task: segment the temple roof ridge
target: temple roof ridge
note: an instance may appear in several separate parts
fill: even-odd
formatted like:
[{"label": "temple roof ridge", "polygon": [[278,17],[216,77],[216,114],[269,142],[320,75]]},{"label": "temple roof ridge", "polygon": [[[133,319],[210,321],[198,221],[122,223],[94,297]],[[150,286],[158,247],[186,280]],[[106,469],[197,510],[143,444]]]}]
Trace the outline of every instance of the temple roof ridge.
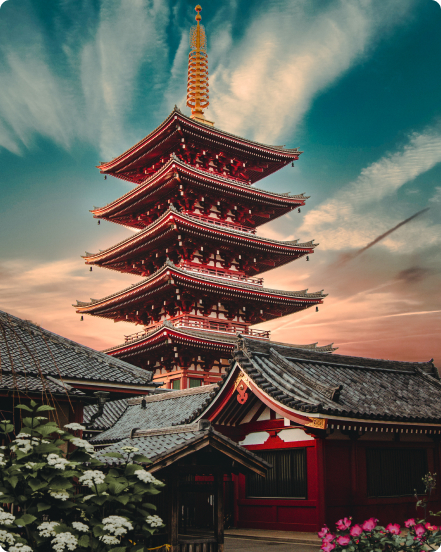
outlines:
[{"label": "temple roof ridge", "polygon": [[[187,276],[191,275],[193,278],[212,283],[226,285],[225,280],[219,277],[213,276],[208,276],[202,273],[190,272],[182,268],[176,266],[171,260],[167,259],[163,266],[155,272],[139,282],[103,298],[100,299],[96,302],[102,303],[116,298],[128,292],[134,291],[140,288],[149,282],[159,277],[164,272],[172,268],[176,273]],[[311,299],[320,299],[325,298],[328,294],[323,294],[323,290],[310,293],[303,291],[294,291],[276,290],[262,287],[258,285],[240,282],[234,282],[229,285],[239,290],[245,290],[256,291],[260,293],[268,293],[276,295],[281,295],[287,297]],[[77,300],[77,304],[71,306],[78,307],[89,307],[97,303],[83,302]]]},{"label": "temple roof ridge", "polygon": [[153,138],[157,134],[162,131],[174,121],[180,121],[186,123],[207,136],[217,136],[233,143],[254,149],[264,149],[271,151],[275,154],[283,154],[287,157],[291,154],[299,155],[302,152],[297,148],[286,148],[283,146],[278,146],[268,145],[253,141],[227,132],[213,126],[208,126],[193,119],[174,109],[166,119],[155,129],[130,148],[110,161],[102,163],[96,167],[103,172],[110,170],[111,166],[115,166],[129,156],[135,156],[142,146],[148,144]]},{"label": "temple roof ridge", "polygon": [[234,179],[195,167],[181,160],[173,153],[170,157],[170,160],[154,173],[141,182],[134,188],[130,190],[118,198],[101,207],[97,207],[88,211],[94,213],[95,211],[102,210],[133,195],[139,194],[141,190],[148,187],[149,184],[158,179],[163,175],[167,173],[174,163],[181,168],[193,171],[202,176],[222,183],[226,183],[231,186],[239,188],[247,192],[260,192],[275,198],[280,198],[305,200],[311,198],[303,193],[299,194],[290,194],[290,192],[281,193],[265,190],[256,186],[251,186],[243,181]]},{"label": "temple roof ridge", "polygon": [[[202,219],[195,215],[183,213],[177,209],[174,205],[170,205],[168,209],[157,219],[140,231],[134,234],[132,233],[126,238],[104,250],[101,250],[97,253],[90,253],[86,251],[86,255],[81,258],[87,258],[99,256],[102,253],[108,253],[117,249],[124,244],[141,239],[144,234],[148,234],[155,226],[159,226],[172,213],[181,217],[186,220],[195,222],[210,229],[220,231],[220,227],[216,223],[216,219],[213,219],[213,224],[206,219]],[[299,248],[315,248],[320,244],[315,244],[313,239],[308,242],[300,243],[298,239],[283,241],[256,235],[232,226],[227,227],[222,227],[222,232],[226,233],[231,232],[239,237],[263,241],[267,243],[284,246],[289,245],[296,246]]]}]

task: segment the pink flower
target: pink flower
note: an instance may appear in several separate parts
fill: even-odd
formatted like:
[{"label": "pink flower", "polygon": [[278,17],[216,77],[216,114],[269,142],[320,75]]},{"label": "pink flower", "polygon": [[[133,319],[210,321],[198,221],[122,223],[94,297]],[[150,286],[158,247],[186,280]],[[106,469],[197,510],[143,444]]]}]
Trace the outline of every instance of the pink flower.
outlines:
[{"label": "pink flower", "polygon": [[344,535],[337,537],[337,542],[338,544],[343,546],[349,544],[350,540],[351,540],[349,536],[342,536]]},{"label": "pink flower", "polygon": [[353,526],[352,526],[350,530],[350,535],[354,537],[360,536],[362,534],[363,530],[361,526],[357,524]]},{"label": "pink flower", "polygon": [[411,528],[409,527],[415,526],[416,522],[414,518],[411,518],[404,522],[406,528]]},{"label": "pink flower", "polygon": [[425,528],[429,531],[437,531],[439,527],[431,525],[429,522],[425,524]]},{"label": "pink flower", "polygon": [[421,524],[417,524],[419,525],[415,525],[415,533],[418,538],[420,538],[425,532],[426,531],[423,525]]},{"label": "pink flower", "polygon": [[318,532],[318,536],[323,539],[328,532],[329,532],[329,529],[325,526],[320,530],[322,531]]},{"label": "pink flower", "polygon": [[378,520],[374,518],[370,518],[370,519],[365,521],[362,525],[362,529],[365,531],[372,531],[376,526]]},{"label": "pink flower", "polygon": [[392,534],[398,535],[401,533],[399,524],[391,524],[391,523],[386,526],[386,531],[390,532]]},{"label": "pink flower", "polygon": [[335,544],[329,542],[322,544],[321,550],[324,552],[330,552],[335,548]]},{"label": "pink flower", "polygon": [[335,535],[331,534],[333,533],[328,533],[323,537],[323,541],[326,542],[330,542],[335,539]]},{"label": "pink flower", "polygon": [[344,530],[348,528],[351,524],[351,519],[346,517],[344,518],[339,520],[336,524],[338,530]]}]

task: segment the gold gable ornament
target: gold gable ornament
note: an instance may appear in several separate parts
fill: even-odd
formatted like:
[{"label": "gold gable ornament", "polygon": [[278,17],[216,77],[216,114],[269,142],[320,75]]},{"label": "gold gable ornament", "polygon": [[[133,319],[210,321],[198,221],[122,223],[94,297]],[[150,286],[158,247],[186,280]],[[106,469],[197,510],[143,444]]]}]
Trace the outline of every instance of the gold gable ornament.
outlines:
[{"label": "gold gable ornament", "polygon": [[323,418],[315,418],[309,417],[310,422],[305,424],[305,427],[309,427],[317,429],[325,430],[327,427],[327,419]]}]

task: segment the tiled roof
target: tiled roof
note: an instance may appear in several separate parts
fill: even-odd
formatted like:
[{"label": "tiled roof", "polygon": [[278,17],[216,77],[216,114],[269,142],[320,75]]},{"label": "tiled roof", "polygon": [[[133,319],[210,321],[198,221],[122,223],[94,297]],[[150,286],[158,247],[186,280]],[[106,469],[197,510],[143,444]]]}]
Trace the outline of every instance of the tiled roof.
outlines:
[{"label": "tiled roof", "polygon": [[46,330],[30,322],[0,311],[0,348],[1,370],[3,374],[13,373],[24,377],[41,379],[42,375],[47,379],[53,378],[52,383],[59,386],[56,381],[65,378],[69,383],[73,381],[89,381],[138,385],[151,385],[152,373],[143,370],[125,362],[77,343]]},{"label": "tiled roof", "polygon": [[157,429],[180,424],[187,418],[191,417],[214,391],[216,384],[206,386],[137,398],[128,400],[129,407],[112,427],[91,440],[94,444],[117,442],[127,438],[134,429]]},{"label": "tiled roof", "polygon": [[[205,440],[217,448],[216,443],[221,443],[221,450],[225,453],[225,446],[234,451],[239,452],[241,457],[251,461],[265,470],[273,466],[252,452],[245,449],[227,437],[214,430],[209,422],[204,420],[199,423],[177,427],[167,427],[160,430],[143,431],[101,450],[97,454],[99,459],[109,464],[121,462],[120,460],[112,457],[106,457],[106,453],[113,452],[121,452],[122,447],[128,446],[138,448],[138,453],[143,454],[151,460],[155,471],[154,465],[163,460],[167,456],[186,448],[191,452],[190,446]],[[236,458],[235,463],[240,465],[241,461]],[[151,469],[152,465],[147,466]]]},{"label": "tiled roof", "polygon": [[[184,433],[174,434],[166,434],[146,437],[134,438],[126,438],[105,448],[105,452],[121,452],[122,447],[128,446],[138,448],[139,454],[143,454],[152,460],[160,455],[177,447],[188,444],[188,441],[192,441],[201,432],[193,431],[188,431]],[[104,452],[98,452],[99,459],[108,463],[118,463],[118,460],[110,457],[106,458]]]},{"label": "tiled roof", "polygon": [[[432,361],[419,363],[346,356],[299,349],[289,345],[254,339],[241,338],[229,370],[237,363],[259,388],[279,403],[299,412],[316,413],[344,418],[357,418],[389,421],[441,423],[441,384],[437,370]],[[201,416],[214,399],[210,397],[185,423],[189,423]],[[219,382],[219,393],[224,383]]]},{"label": "tiled roof", "polygon": [[33,395],[37,394],[64,395],[67,391],[69,395],[82,396],[86,396],[81,390],[75,389],[69,386],[64,386],[62,382],[57,382],[54,377],[52,381],[43,375],[38,375],[32,376],[10,373],[12,372],[7,373],[2,368],[0,375],[0,389],[17,390],[24,394],[28,393]]},{"label": "tiled roof", "polygon": [[[95,420],[92,426],[88,427],[88,430],[96,430],[103,431],[108,429],[116,423],[118,419],[122,416],[127,409],[128,405],[128,398],[118,400],[108,401],[104,404],[103,414]],[[85,405],[83,412],[83,424],[89,424],[91,417],[98,411],[98,405],[94,404],[90,405]]]}]

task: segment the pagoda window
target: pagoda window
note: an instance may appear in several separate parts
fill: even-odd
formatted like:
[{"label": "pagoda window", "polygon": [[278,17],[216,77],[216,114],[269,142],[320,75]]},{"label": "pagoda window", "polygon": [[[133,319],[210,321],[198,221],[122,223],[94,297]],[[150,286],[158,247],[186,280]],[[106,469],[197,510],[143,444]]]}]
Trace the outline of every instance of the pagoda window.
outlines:
[{"label": "pagoda window", "polygon": [[252,451],[274,466],[268,472],[266,478],[256,474],[248,475],[246,479],[246,489],[247,497],[252,498],[280,498],[303,499],[307,499],[307,473],[306,448],[297,448],[288,450]]},{"label": "pagoda window", "polygon": [[171,380],[171,389],[178,390],[182,389],[181,388],[181,383],[180,379],[175,379]]},{"label": "pagoda window", "polygon": [[384,497],[413,496],[416,490],[418,494],[424,494],[424,484],[422,479],[428,471],[427,454],[427,449],[411,448],[368,448],[366,451],[367,473],[367,487],[368,497]]},{"label": "pagoda window", "polygon": [[201,386],[203,384],[203,380],[200,378],[189,378],[189,387],[192,388]]}]

